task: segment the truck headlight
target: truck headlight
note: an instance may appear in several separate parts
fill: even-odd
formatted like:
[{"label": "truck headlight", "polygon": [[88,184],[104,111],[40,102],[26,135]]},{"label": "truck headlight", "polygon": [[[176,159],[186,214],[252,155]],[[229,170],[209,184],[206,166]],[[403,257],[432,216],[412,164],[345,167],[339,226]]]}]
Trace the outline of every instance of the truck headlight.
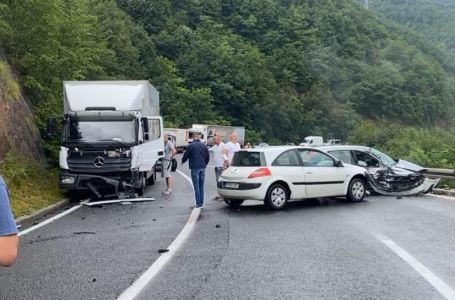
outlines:
[{"label": "truck headlight", "polygon": [[69,185],[73,185],[75,183],[75,179],[77,179],[73,176],[64,175],[62,176],[61,177],[61,184]]}]

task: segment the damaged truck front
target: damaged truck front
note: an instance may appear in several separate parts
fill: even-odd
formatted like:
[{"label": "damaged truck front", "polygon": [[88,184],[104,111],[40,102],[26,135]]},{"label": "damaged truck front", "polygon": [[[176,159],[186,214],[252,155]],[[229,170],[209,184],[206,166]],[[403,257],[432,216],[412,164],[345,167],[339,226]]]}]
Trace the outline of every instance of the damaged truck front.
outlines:
[{"label": "damaged truck front", "polygon": [[130,196],[143,195],[146,185],[155,183],[156,177],[156,161],[164,155],[163,124],[159,108],[159,95],[156,89],[147,81],[71,81],[63,83],[64,97],[64,107],[62,139],[59,161],[61,171],[60,176],[60,187],[74,195],[82,191],[90,191],[100,198],[107,194],[117,194],[121,191],[127,192]]}]

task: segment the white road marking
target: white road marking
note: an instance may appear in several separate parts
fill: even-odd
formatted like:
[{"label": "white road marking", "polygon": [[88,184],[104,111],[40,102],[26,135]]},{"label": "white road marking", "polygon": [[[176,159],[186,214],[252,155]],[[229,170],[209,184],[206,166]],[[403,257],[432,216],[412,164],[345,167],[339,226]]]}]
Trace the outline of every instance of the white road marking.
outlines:
[{"label": "white road marking", "polygon": [[83,203],[83,205],[90,206],[108,204],[120,203],[125,202],[140,202],[155,201],[155,198],[133,198],[129,199],[111,200],[101,201],[91,202],[87,202]]},{"label": "white road marking", "polygon": [[455,300],[455,291],[442,280],[405,250],[399,246],[386,236],[379,234],[373,234],[374,236],[392,250],[396,254],[399,256],[432,285],[443,296],[447,299],[451,300]]},{"label": "white road marking", "polygon": [[85,202],[85,201],[81,204],[77,205],[65,211],[46,220],[42,222],[23,231],[19,232],[18,236],[22,236],[29,233],[46,225],[50,223],[63,217],[64,216],[69,214],[80,208]]},{"label": "white road marking", "polygon": [[[199,217],[201,212],[201,208],[194,208],[187,222],[180,233],[167,249],[170,250],[160,255],[160,256],[136,281],[117,298],[117,300],[130,300],[136,298],[140,293],[147,285],[164,267],[168,263],[190,235]],[[185,174],[179,170],[176,171],[185,178],[190,184],[193,189],[192,180]]]},{"label": "white road marking", "polygon": [[193,182],[192,184],[192,179],[184,173],[182,171],[178,170],[176,170],[178,174],[179,173],[181,175],[190,183],[191,187],[193,190],[194,192]]}]

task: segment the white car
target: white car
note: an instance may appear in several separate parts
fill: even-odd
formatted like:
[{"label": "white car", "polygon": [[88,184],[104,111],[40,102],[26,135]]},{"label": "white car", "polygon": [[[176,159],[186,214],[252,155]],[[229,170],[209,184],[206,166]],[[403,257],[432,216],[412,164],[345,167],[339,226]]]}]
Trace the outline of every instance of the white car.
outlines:
[{"label": "white car", "polygon": [[282,146],[277,147],[258,148],[238,151],[234,156],[232,165],[223,172],[218,183],[218,191],[225,201],[231,206],[236,207],[242,204],[244,200],[255,200],[264,201],[265,205],[272,209],[282,209],[289,200],[323,197],[345,196],[352,201],[362,201],[366,191],[366,182],[365,169],[357,166],[345,164],[317,148],[309,148],[294,146]]}]

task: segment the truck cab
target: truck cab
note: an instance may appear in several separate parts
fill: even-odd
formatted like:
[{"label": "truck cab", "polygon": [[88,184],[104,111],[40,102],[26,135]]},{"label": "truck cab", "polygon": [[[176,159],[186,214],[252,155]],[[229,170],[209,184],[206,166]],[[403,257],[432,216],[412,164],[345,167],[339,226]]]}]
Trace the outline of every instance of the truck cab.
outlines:
[{"label": "truck cab", "polygon": [[[102,81],[100,82],[64,82],[65,100],[65,113],[63,117],[62,141],[59,159],[60,169],[60,187],[73,194],[87,189],[100,198],[107,194],[114,193],[118,194],[122,190],[133,196],[137,194],[142,195],[147,184],[153,184],[156,179],[156,163],[164,154],[163,121],[159,115],[158,94],[147,81]],[[87,98],[91,98],[90,106],[87,106]]]}]

